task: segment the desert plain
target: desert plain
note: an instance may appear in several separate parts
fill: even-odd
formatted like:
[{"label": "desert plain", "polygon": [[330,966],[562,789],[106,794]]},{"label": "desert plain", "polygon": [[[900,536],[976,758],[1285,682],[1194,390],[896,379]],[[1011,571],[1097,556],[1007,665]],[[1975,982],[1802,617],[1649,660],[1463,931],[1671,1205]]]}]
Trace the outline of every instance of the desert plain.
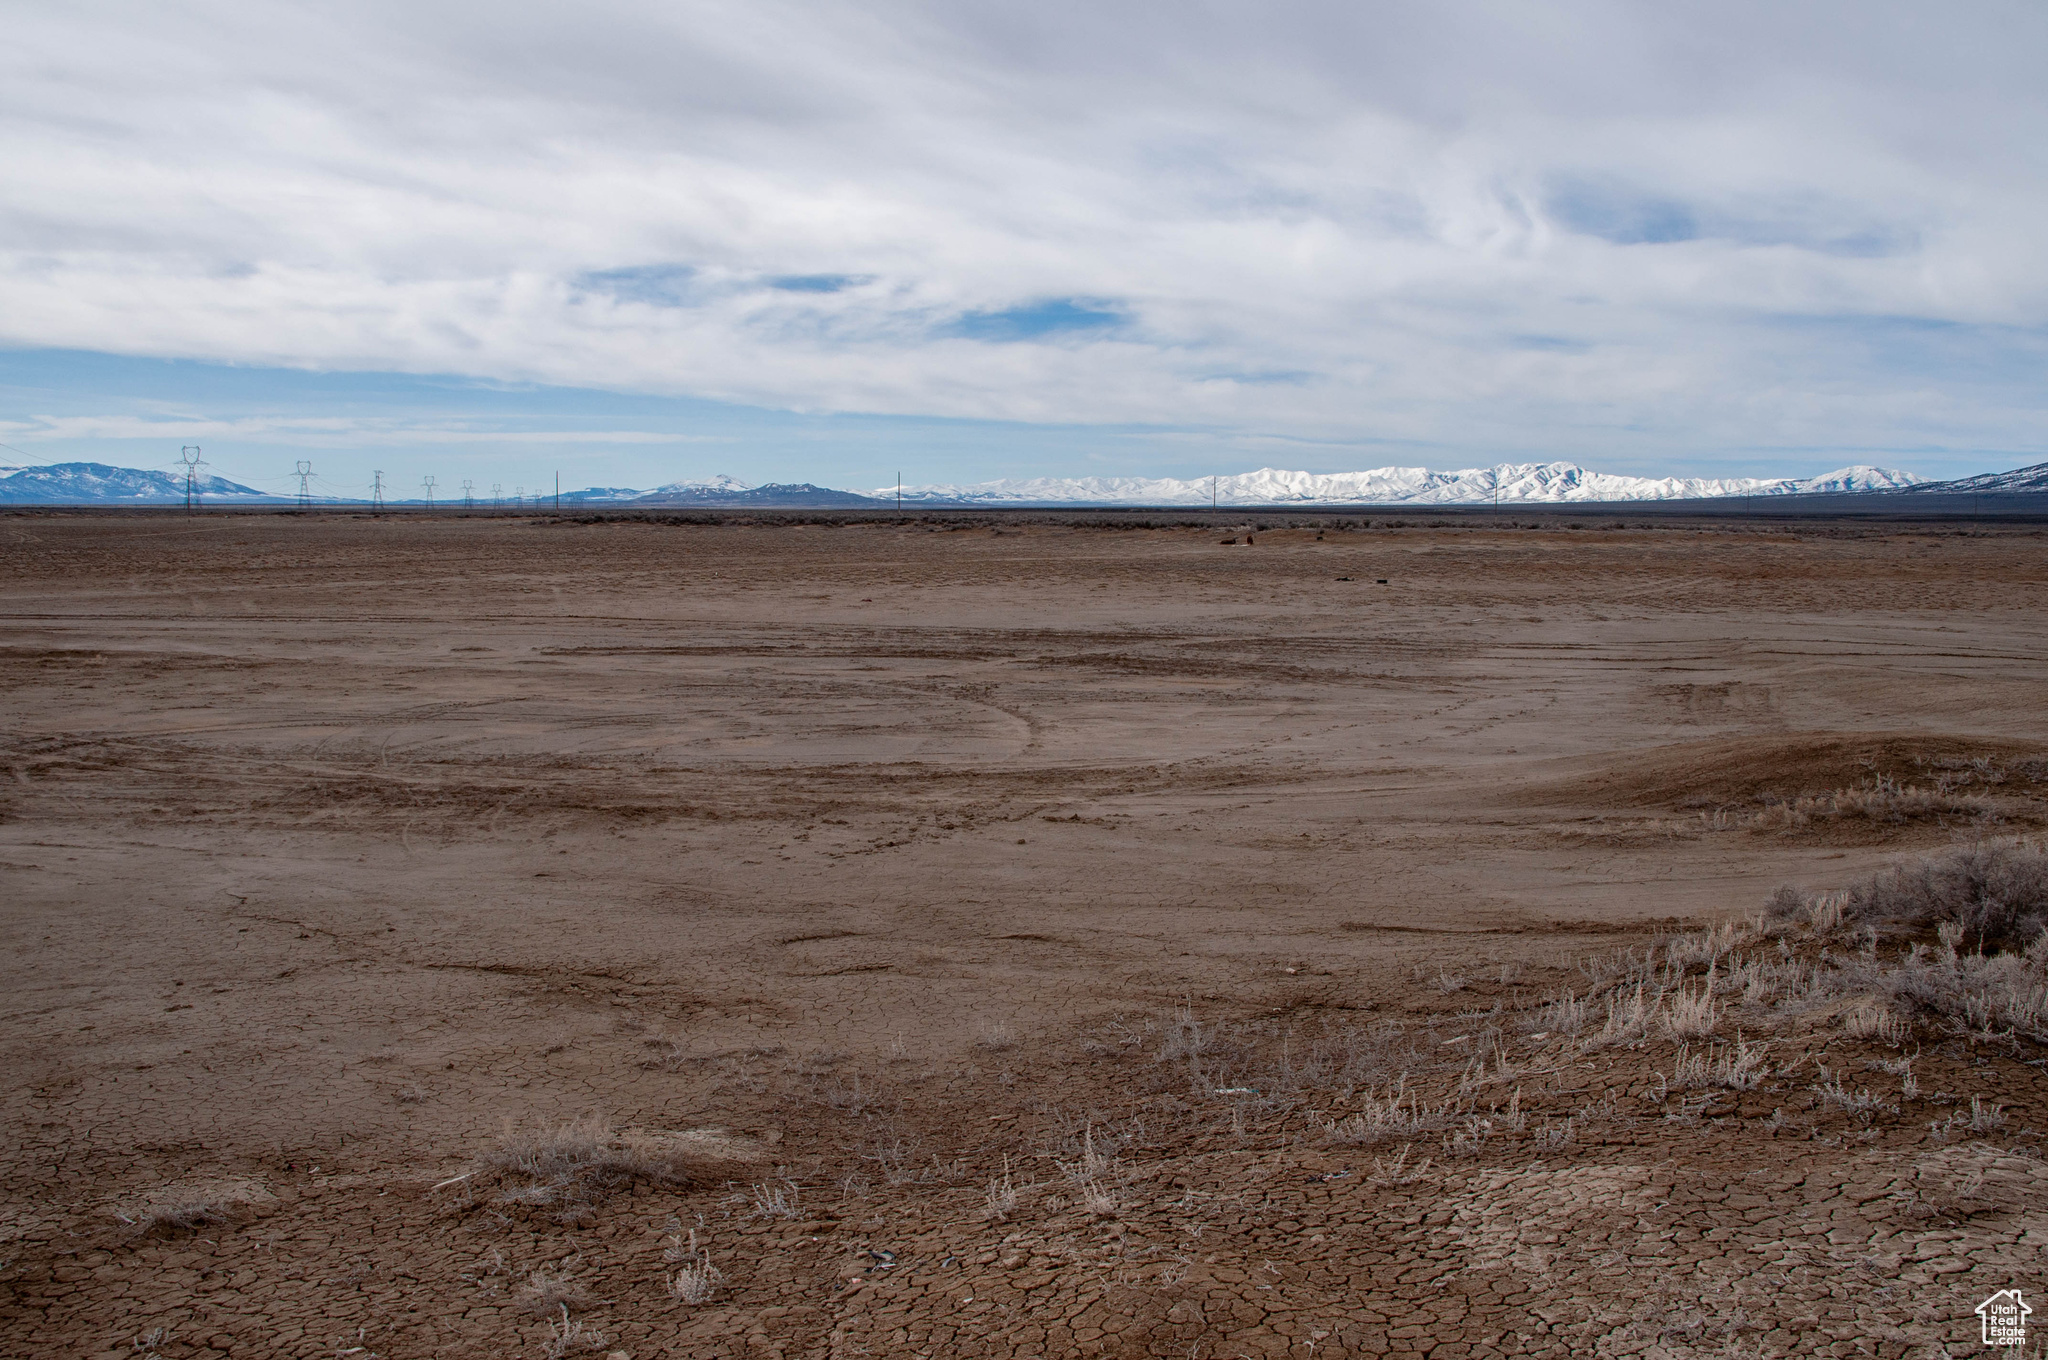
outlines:
[{"label": "desert plain", "polygon": [[1588,512],[1523,517],[1263,516],[551,517],[22,513],[0,518],[1,930],[0,1353],[25,1356],[535,1357],[1829,1355],[1978,1354],[1981,1301],[2042,1286],[2048,1234],[2048,1049],[2028,999],[2043,960],[1922,922],[1860,926],[1857,887],[1948,853],[2035,844],[2048,813],[2048,540],[2039,524],[1625,519]]}]

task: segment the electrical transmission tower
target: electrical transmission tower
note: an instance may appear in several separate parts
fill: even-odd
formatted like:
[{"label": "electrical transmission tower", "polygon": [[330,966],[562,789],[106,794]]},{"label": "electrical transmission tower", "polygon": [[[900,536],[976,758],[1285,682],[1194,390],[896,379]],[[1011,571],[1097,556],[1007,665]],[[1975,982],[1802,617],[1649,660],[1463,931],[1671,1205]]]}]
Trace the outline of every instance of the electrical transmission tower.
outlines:
[{"label": "electrical transmission tower", "polygon": [[188,511],[192,511],[200,496],[196,470],[203,465],[200,446],[183,446],[180,451],[179,460],[186,470],[185,483],[185,505]]},{"label": "electrical transmission tower", "polygon": [[465,478],[462,483],[464,511],[470,510],[473,505],[473,481]]},{"label": "electrical transmission tower", "polygon": [[435,476],[429,475],[423,478],[422,484],[425,489],[427,506],[430,511],[433,505],[433,493],[436,481]]},{"label": "electrical transmission tower", "polygon": [[384,508],[384,485],[383,481],[384,473],[380,470],[376,470],[373,474],[373,513],[381,513]]},{"label": "electrical transmission tower", "polygon": [[310,490],[310,478],[312,474],[312,466],[309,460],[297,460],[295,473],[299,482],[299,488],[297,502],[299,509],[310,508],[312,501]]},{"label": "electrical transmission tower", "polygon": [[523,508],[523,485],[516,485],[514,499],[515,507],[515,511]]},{"label": "electrical transmission tower", "polygon": [[497,510],[500,506],[502,498],[502,485],[494,482],[491,489],[493,511]]}]

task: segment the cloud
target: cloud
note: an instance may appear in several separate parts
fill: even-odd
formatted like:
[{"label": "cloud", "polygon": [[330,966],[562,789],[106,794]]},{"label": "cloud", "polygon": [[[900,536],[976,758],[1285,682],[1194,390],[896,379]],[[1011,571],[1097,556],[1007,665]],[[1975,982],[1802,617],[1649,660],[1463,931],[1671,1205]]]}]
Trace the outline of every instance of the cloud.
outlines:
[{"label": "cloud", "polygon": [[635,430],[524,429],[409,422],[390,419],[297,417],[177,418],[118,415],[110,416],[47,416],[0,422],[0,432],[13,442],[146,440],[161,445],[203,440],[226,440],[284,446],[354,448],[367,446],[474,445],[678,445],[732,442],[730,436]]},{"label": "cloud", "polygon": [[1763,447],[2038,446],[2048,270],[2035,242],[2048,205],[2048,94],[2037,77],[2048,13],[2024,3],[1674,3],[1223,4],[712,0],[312,5],[172,0],[18,8],[0,62],[0,344],[339,370],[437,374],[699,398],[783,409],[1055,423],[1195,427],[1247,438],[1408,442],[1460,461],[1549,453],[1687,462]]}]

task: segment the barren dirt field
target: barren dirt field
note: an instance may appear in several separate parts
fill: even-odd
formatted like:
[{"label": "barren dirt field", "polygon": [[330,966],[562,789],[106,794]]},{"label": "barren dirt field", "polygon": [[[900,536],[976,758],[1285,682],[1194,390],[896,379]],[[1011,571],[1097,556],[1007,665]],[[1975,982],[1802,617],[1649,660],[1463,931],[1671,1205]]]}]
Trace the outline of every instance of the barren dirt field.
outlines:
[{"label": "barren dirt field", "polygon": [[10,515],[0,519],[0,930],[4,930],[0,1351],[12,1356],[538,1357],[1816,1355],[1978,1354],[1979,1302],[2042,1287],[2048,1234],[2048,947],[1940,904],[2024,891],[2048,808],[2048,537],[2028,526],[1466,524],[1120,529],[1044,520],[684,524],[396,517]]}]

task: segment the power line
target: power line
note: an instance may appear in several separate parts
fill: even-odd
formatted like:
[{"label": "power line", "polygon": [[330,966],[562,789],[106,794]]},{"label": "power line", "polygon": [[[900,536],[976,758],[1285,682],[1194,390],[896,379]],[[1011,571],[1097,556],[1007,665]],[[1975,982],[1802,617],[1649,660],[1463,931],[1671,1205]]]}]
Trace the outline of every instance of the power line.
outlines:
[{"label": "power line", "polygon": [[36,456],[9,444],[0,443],[0,449],[5,449],[35,462],[39,466],[47,466],[52,465],[51,460],[36,460]]},{"label": "power line", "polygon": [[199,467],[204,465],[200,446],[183,446],[180,451],[179,460],[186,469],[185,506],[189,513],[193,509],[199,493],[196,474]]}]

